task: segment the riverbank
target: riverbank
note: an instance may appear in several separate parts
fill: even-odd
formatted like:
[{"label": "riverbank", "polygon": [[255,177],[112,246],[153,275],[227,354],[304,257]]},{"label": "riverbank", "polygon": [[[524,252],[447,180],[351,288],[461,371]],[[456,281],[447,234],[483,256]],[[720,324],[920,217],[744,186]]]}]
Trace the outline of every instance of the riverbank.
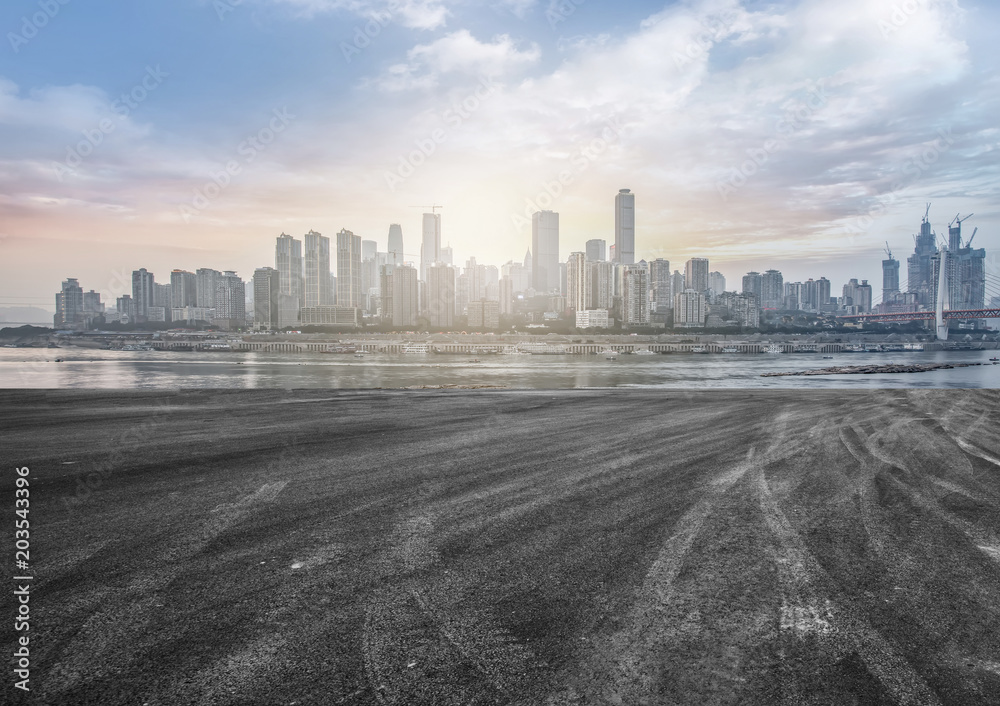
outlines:
[{"label": "riverbank", "polygon": [[761,373],[761,377],[808,376],[837,375],[864,374],[885,374],[916,373],[984,365],[984,363],[940,363],[918,364],[898,364],[851,366],[835,366],[819,369],[799,371]]}]

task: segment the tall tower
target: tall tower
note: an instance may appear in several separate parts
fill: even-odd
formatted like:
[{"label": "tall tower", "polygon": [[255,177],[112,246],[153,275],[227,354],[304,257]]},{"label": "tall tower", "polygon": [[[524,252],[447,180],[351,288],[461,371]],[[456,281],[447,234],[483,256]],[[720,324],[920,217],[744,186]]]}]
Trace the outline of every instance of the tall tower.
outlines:
[{"label": "tall tower", "polygon": [[671,281],[670,264],[668,260],[661,258],[657,258],[649,263],[652,311],[662,314],[672,308]]},{"label": "tall tower", "polygon": [[433,213],[429,214],[423,213],[420,273],[420,280],[426,282],[428,268],[440,259],[441,225],[440,214]]},{"label": "tall tower", "polygon": [[593,239],[586,241],[586,257],[587,261],[602,261],[607,259],[607,245],[605,239]]},{"label": "tall tower", "polygon": [[917,294],[918,303],[925,307],[930,307],[934,305],[937,283],[934,276],[934,264],[938,251],[936,243],[936,234],[932,232],[929,217],[929,203],[921,224],[920,234],[915,237],[915,252],[908,259],[908,290]]},{"label": "tall tower", "polygon": [[254,306],[254,328],[263,330],[274,329],[278,328],[279,320],[279,274],[276,269],[269,267],[262,267],[255,270],[253,278]]},{"label": "tall tower", "polygon": [[337,305],[345,307],[362,308],[364,304],[362,293],[362,238],[343,228],[337,235]]},{"label": "tall tower", "polygon": [[310,230],[304,237],[305,251],[305,294],[304,298],[306,307],[313,307],[333,304],[330,275],[330,239],[314,231]]},{"label": "tall tower", "polygon": [[649,324],[648,286],[648,268],[644,265],[633,264],[621,266],[622,282],[622,326],[626,328],[640,326],[645,326]]},{"label": "tall tower", "polygon": [[276,239],[275,266],[279,273],[280,291],[282,295],[293,297],[298,303],[299,308],[304,306],[303,265],[302,242],[289,235],[282,233]]},{"label": "tall tower", "polygon": [[635,263],[635,198],[629,189],[620,189],[615,198],[615,261],[627,265]]},{"label": "tall tower", "polygon": [[83,320],[83,301],[84,293],[76,278],[69,278],[62,283],[60,292],[56,293],[56,313],[54,317],[54,328],[63,328],[75,326]]},{"label": "tall tower", "polygon": [[533,286],[538,294],[547,294],[560,289],[559,245],[559,213],[546,210],[537,212],[532,215],[532,244],[531,249]]},{"label": "tall tower", "polygon": [[434,328],[451,329],[454,325],[455,303],[455,268],[444,263],[437,263],[428,268],[427,297],[427,308],[429,324]]},{"label": "tall tower", "polygon": [[388,254],[387,263],[395,265],[403,263],[404,253],[403,236],[400,224],[392,224],[389,226],[388,239]]},{"label": "tall tower", "polygon": [[566,302],[567,308],[577,311],[583,311],[590,308],[591,292],[590,294],[591,279],[585,253],[581,252],[572,252],[567,263],[567,285]]},{"label": "tall tower", "polygon": [[149,273],[144,267],[140,269],[132,272],[132,297],[135,317],[138,322],[143,322],[147,320],[149,307],[155,306],[154,299],[155,282],[153,273]]},{"label": "tall tower", "polygon": [[784,295],[783,276],[781,272],[777,270],[772,269],[766,271],[762,276],[762,290],[760,306],[767,309],[778,309],[782,308]]},{"label": "tall tower", "polygon": [[693,290],[697,292],[704,293],[709,289],[709,260],[705,258],[692,258],[687,261],[685,272],[685,288]]}]

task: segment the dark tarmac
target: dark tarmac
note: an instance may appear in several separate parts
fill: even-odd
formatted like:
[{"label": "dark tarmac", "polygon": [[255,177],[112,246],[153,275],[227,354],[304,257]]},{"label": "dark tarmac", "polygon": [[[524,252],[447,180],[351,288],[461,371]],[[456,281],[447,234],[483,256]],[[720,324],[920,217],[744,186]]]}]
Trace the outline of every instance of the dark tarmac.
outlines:
[{"label": "dark tarmac", "polygon": [[[8,551],[12,554],[15,467],[31,468],[31,695],[15,691],[9,667],[2,702],[57,704],[451,704],[1000,704],[1000,391],[645,391],[271,391],[160,392],[0,391]],[[2,639],[9,656],[15,648],[13,595],[5,592]]]}]

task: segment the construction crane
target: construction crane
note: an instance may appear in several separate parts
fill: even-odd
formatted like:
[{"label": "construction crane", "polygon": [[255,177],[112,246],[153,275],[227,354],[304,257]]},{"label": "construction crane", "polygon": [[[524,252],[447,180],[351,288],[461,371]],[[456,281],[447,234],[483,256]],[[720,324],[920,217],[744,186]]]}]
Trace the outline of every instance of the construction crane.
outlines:
[{"label": "construction crane", "polygon": [[926,206],[925,215],[923,219],[924,223],[928,221],[929,214],[929,211],[931,204],[929,201]]},{"label": "construction crane", "polygon": [[971,248],[971,245],[974,238],[978,230],[978,227],[976,227],[973,232],[966,244],[966,248]]},{"label": "construction crane", "polygon": [[886,241],[886,245],[885,252],[890,260],[894,259],[892,254],[891,251],[888,241]]},{"label": "construction crane", "polygon": [[429,208],[432,210],[432,214],[436,214],[436,209],[439,208],[444,208],[443,206],[437,205],[432,205],[431,207],[417,206],[408,206],[411,208],[420,208],[425,209]]}]

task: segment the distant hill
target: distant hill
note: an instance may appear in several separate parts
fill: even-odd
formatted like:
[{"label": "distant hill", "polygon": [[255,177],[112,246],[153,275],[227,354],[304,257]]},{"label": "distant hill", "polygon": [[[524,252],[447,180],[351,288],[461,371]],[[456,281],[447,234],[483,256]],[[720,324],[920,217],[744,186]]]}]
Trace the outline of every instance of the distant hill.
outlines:
[{"label": "distant hill", "polygon": [[0,307],[0,325],[7,322],[24,323],[35,323],[51,325],[53,320],[53,313],[39,307]]},{"label": "distant hill", "polygon": [[0,339],[26,339],[41,335],[46,335],[52,333],[53,329],[45,327],[26,325],[12,327],[4,327],[0,328]]}]

